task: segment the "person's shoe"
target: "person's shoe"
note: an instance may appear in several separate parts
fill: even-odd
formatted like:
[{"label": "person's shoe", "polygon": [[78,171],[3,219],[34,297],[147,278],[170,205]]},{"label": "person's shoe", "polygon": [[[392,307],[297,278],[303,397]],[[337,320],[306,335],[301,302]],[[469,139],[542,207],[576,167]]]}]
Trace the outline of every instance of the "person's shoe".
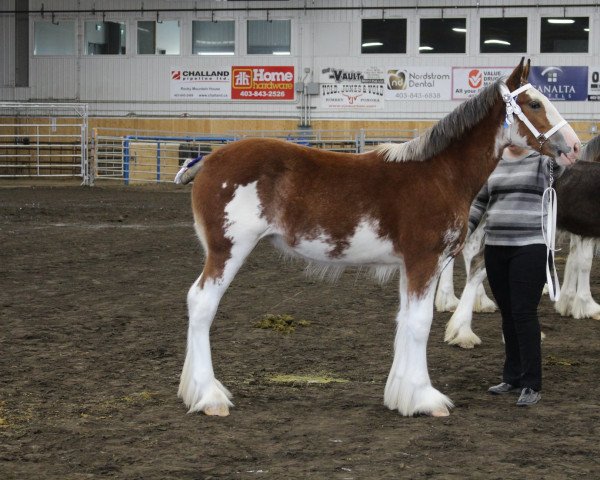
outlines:
[{"label": "person's shoe", "polygon": [[503,382],[495,386],[489,387],[488,392],[495,395],[499,395],[511,393],[515,393],[520,391],[520,388],[512,385],[508,383]]},{"label": "person's shoe", "polygon": [[523,388],[520,396],[516,404],[518,406],[530,406],[535,404],[539,402],[541,398],[541,393],[530,388]]}]

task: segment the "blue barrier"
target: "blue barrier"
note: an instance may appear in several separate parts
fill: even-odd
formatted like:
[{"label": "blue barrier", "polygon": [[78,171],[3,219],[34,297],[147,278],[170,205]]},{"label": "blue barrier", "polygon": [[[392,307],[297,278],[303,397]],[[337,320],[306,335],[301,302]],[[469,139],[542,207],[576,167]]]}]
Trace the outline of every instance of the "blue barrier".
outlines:
[{"label": "blue barrier", "polygon": [[123,176],[125,185],[129,185],[130,181],[130,160],[131,162],[130,145],[131,142],[149,140],[157,142],[156,167],[156,181],[159,182],[161,178],[161,142],[197,142],[226,143],[234,141],[238,139],[234,137],[220,137],[200,136],[196,137],[190,136],[177,137],[161,136],[142,136],[130,135],[123,138]]}]

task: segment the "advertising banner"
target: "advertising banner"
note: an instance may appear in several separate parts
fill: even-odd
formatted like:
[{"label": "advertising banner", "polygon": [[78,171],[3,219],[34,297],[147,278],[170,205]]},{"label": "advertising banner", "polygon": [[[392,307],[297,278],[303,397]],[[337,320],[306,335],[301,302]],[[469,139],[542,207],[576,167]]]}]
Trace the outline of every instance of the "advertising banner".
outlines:
[{"label": "advertising banner", "polygon": [[332,67],[322,68],[320,79],[320,107],[328,109],[381,109],[384,105],[384,71],[378,67],[366,67],[354,69],[343,69]]},{"label": "advertising banner", "polygon": [[233,66],[231,69],[232,80],[231,87],[231,98],[237,100],[294,100],[294,66]]},{"label": "advertising banner", "polygon": [[387,100],[450,100],[452,88],[452,71],[450,67],[399,67],[395,66],[386,68],[384,98]]},{"label": "advertising banner", "polygon": [[590,101],[600,101],[600,67],[589,66],[588,71],[588,94],[587,99]]},{"label": "advertising banner", "polygon": [[512,67],[452,67],[452,100],[464,100],[478,94],[481,89],[493,83],[500,77],[510,75],[514,68]]},{"label": "advertising banner", "polygon": [[529,76],[529,82],[552,101],[558,100],[569,101],[584,101],[588,99],[588,66],[550,66],[548,67],[532,67]]},{"label": "advertising banner", "polygon": [[170,99],[207,100],[229,100],[231,97],[231,76],[229,67],[218,69],[197,69],[172,67],[170,74]]}]

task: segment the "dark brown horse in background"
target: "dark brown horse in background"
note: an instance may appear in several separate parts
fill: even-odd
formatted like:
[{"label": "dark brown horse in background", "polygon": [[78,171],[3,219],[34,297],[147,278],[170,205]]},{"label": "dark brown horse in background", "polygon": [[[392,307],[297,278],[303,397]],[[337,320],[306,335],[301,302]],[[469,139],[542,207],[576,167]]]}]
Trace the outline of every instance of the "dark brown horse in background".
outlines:
[{"label": "dark brown horse in background", "polygon": [[[209,330],[221,298],[245,260],[260,240],[266,238],[287,254],[302,258],[321,269],[337,271],[349,266],[367,266],[382,278],[391,272],[400,271],[400,309],[398,314],[393,363],[385,388],[384,405],[405,415],[421,413],[438,416],[447,415],[452,401],[431,385],[426,360],[426,346],[433,315],[433,298],[437,278],[448,258],[460,252],[466,235],[470,204],[496,165],[503,147],[511,143],[532,146],[566,164],[576,161],[580,141],[546,97],[527,84],[515,92],[527,80],[529,68],[522,60],[507,80],[499,80],[449,114],[423,136],[403,145],[388,144],[365,154],[342,154],[309,148],[277,140],[250,139],[232,143],[210,154],[186,176],[194,178],[192,202],[196,231],[207,255],[203,272],[188,291],[189,324],[186,356],[178,392],[191,412],[200,410],[209,415],[228,415],[231,404],[229,391],[214,377],[210,351]],[[523,114],[504,128],[508,107]],[[538,132],[555,133],[547,139]]]},{"label": "dark brown horse in background", "polygon": [[[595,245],[600,239],[600,136],[596,136],[582,150],[580,161],[566,170],[555,182],[558,201],[557,226],[560,232],[570,234],[570,250],[566,263],[562,291],[554,307],[562,315],[577,318],[592,318],[600,320],[600,306],[592,298],[590,286],[590,274]],[[453,314],[446,328],[445,341],[464,348],[472,348],[482,342],[472,330],[472,311],[494,311],[496,306],[492,303],[487,309],[474,308],[475,305],[483,305],[490,301],[485,295],[482,285],[486,272],[483,260],[482,237],[483,221],[478,228],[468,240],[464,250],[465,261],[467,265],[467,282]],[[452,281],[452,275],[447,275],[443,281],[447,282]],[[444,291],[451,291],[449,285],[441,286]]]}]

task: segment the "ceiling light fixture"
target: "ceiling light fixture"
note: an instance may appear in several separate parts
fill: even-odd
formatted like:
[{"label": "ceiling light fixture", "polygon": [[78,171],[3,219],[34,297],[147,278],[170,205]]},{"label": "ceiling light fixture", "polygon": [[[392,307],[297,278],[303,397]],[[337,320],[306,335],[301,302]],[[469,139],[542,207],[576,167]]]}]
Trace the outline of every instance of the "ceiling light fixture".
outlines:
[{"label": "ceiling light fixture", "polygon": [[483,42],[486,44],[490,44],[507,45],[507,46],[511,45],[511,43],[503,40],[495,39],[490,39]]},{"label": "ceiling light fixture", "polygon": [[563,18],[548,18],[547,21],[548,23],[555,24],[571,24],[575,23],[575,20],[571,19]]}]

